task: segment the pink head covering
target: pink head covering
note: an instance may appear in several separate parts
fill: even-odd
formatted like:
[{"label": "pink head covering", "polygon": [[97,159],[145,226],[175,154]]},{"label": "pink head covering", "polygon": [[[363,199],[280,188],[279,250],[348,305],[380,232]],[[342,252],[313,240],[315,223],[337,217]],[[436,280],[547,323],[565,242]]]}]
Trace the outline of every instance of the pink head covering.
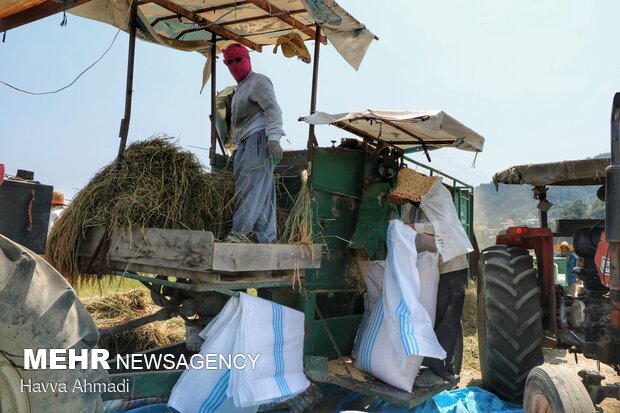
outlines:
[{"label": "pink head covering", "polygon": [[240,44],[235,43],[223,50],[224,63],[228,68],[231,74],[238,83],[247,76],[251,70],[251,63],[248,49]]}]

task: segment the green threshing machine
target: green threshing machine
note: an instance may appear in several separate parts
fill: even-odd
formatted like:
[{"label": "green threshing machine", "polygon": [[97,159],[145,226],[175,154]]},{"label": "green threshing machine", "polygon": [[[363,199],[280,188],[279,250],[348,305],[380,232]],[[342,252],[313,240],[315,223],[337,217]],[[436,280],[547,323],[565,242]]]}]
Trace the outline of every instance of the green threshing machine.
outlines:
[{"label": "green threshing machine", "polygon": [[[234,244],[217,242],[210,232],[151,228],[129,234],[108,235],[105,227],[90,232],[79,248],[80,263],[105,273],[137,279],[150,289],[154,302],[163,308],[153,315],[98,332],[93,322],[66,282],[39,256],[2,236],[0,240],[0,404],[8,410],[42,412],[69,402],[81,411],[92,411],[101,401],[98,395],[37,394],[19,391],[19,380],[39,374],[50,380],[71,380],[74,376],[103,381],[120,382],[128,379],[131,384],[126,394],[103,393],[103,399],[167,396],[182,371],[126,371],[115,365],[111,371],[83,370],[27,371],[21,368],[21,347],[50,348],[93,348],[100,337],[178,315],[186,319],[187,341],[149,352],[164,354],[186,354],[199,348],[198,332],[220,311],[229,296],[254,288],[260,296],[302,311],[305,315],[304,365],[307,376],[315,382],[331,383],[409,408],[456,384],[452,382],[429,389],[406,393],[371,378],[362,381],[353,377],[346,358],[351,352],[363,311],[363,300],[350,275],[358,250],[371,259],[385,259],[387,220],[397,212],[385,197],[395,183],[396,172],[406,164],[444,178],[466,231],[473,238],[473,187],[406,157],[406,153],[423,152],[430,162],[429,151],[446,146],[480,153],[485,139],[441,111],[365,111],[331,116],[315,111],[319,49],[327,37],[353,66],[357,66],[370,42],[376,37],[332,1],[230,1],[150,0],[110,2],[94,0],[72,10],[77,14],[110,23],[130,32],[126,110],[121,126],[118,162],[122,161],[129,128],[135,37],[186,50],[197,50],[207,55],[211,81],[212,125],[210,159],[212,169],[225,166],[224,146],[216,127],[216,50],[236,41],[259,52],[262,45],[274,44],[280,35],[298,31],[304,40],[314,39],[314,68],[310,114],[302,120],[310,124],[307,150],[287,152],[275,171],[287,192],[278,199],[279,207],[289,210],[293,197],[301,188],[301,170],[307,170],[312,200],[314,234],[318,234],[312,253],[305,247],[296,245]],[[344,140],[337,146],[319,147],[313,128],[318,124],[332,124],[359,137]],[[22,11],[0,24],[0,31],[35,19],[36,15]],[[344,370],[329,370],[332,363],[344,364]],[[293,278],[301,274],[301,284],[292,288]]]}]

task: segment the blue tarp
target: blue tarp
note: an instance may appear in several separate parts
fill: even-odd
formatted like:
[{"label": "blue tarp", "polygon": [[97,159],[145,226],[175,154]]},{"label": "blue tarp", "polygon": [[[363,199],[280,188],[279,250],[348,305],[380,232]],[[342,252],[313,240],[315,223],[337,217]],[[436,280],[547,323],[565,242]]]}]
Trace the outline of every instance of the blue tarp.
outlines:
[{"label": "blue tarp", "polygon": [[[521,406],[503,401],[493,394],[478,387],[468,387],[461,389],[441,392],[422,404],[410,410],[392,405],[384,401],[377,400],[366,407],[363,411],[380,413],[524,413]],[[174,411],[167,408],[165,404],[154,404],[123,411],[123,413],[169,413]],[[347,394],[333,411],[336,413],[346,409],[363,395],[347,391]],[[328,411],[321,408],[316,408],[323,412]],[[106,410],[106,412],[113,412],[118,410]],[[362,411],[357,406],[356,411]]]},{"label": "blue tarp", "polygon": [[442,392],[422,404],[410,410],[403,408],[393,406],[386,402],[382,401],[374,403],[368,408],[368,412],[396,413],[506,413],[523,413],[523,409],[521,406],[503,401],[493,394],[477,387],[468,387],[466,388]]}]

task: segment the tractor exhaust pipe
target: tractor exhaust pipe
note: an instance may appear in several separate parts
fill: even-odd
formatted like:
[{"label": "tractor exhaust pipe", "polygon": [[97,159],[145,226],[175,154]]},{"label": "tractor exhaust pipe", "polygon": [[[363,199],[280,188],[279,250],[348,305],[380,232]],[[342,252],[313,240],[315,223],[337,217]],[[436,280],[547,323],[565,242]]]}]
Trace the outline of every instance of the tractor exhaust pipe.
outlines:
[{"label": "tractor exhaust pipe", "polygon": [[616,335],[620,336],[620,91],[614,95],[611,117],[611,164],[606,170],[606,238],[609,243],[610,249],[611,266],[610,283],[610,299],[612,307],[611,312],[611,325],[614,330]]}]

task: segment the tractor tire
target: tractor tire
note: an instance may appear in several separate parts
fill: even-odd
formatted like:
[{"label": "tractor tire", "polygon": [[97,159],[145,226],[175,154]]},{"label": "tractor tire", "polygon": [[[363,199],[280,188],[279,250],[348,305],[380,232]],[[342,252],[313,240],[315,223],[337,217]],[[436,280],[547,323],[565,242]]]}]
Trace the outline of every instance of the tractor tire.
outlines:
[{"label": "tractor tire", "polygon": [[542,365],[531,370],[526,382],[523,405],[525,413],[595,413],[596,409],[586,389],[580,379],[573,371],[559,366],[549,365]]},{"label": "tractor tire", "polygon": [[[103,369],[24,369],[24,349],[93,349],[99,340],[98,331],[91,316],[78,299],[74,291],[62,276],[43,259],[31,251],[0,235],[0,412],[28,413],[59,412],[73,413],[102,412],[101,394],[93,392],[73,392],[75,383],[105,383],[108,379],[107,372]],[[42,387],[37,387],[36,383],[45,383],[47,388],[41,392]],[[53,390],[50,384],[56,385]]]},{"label": "tractor tire", "polygon": [[478,329],[479,356],[482,377],[485,387],[507,400],[517,402],[521,400],[528,374],[533,368],[543,363],[542,345],[544,337],[541,318],[543,314],[540,301],[540,290],[537,284],[537,273],[533,266],[533,260],[526,249],[516,247],[494,246],[483,251],[481,255],[481,268],[478,286],[477,323]]}]

